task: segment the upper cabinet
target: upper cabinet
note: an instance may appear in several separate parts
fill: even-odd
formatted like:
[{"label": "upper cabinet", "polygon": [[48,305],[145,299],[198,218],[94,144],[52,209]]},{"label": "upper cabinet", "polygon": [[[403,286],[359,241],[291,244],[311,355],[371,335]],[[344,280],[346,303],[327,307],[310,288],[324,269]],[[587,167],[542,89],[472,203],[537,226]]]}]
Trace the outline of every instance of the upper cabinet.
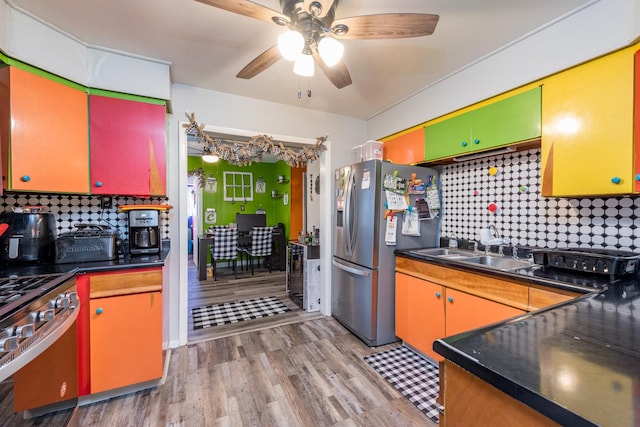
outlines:
[{"label": "upper cabinet", "polygon": [[518,142],[539,138],[541,133],[540,127],[541,119],[541,87],[537,87],[435,123],[427,126],[425,130],[425,160],[430,161],[438,160],[490,149]]},{"label": "upper cabinet", "polygon": [[166,117],[164,102],[151,103],[109,96],[103,94],[95,95],[93,90],[89,98],[90,112],[91,170],[91,193],[96,194],[113,194],[143,196],[166,194],[166,159],[165,155]]},{"label": "upper cabinet", "polygon": [[417,128],[397,136],[384,140],[383,149],[383,159],[398,164],[413,164],[424,160],[424,127],[421,126]]},{"label": "upper cabinet", "polygon": [[19,67],[3,65],[0,69],[0,138],[2,142],[3,186],[6,190],[31,192],[35,191],[42,192],[88,193],[89,162],[87,94],[82,87],[35,69],[26,70]]},{"label": "upper cabinet", "polygon": [[634,178],[633,115],[634,89],[634,49],[628,48],[547,78],[544,83],[543,102],[542,154],[542,196],[579,196],[629,194],[637,187]]},{"label": "upper cabinet", "polygon": [[635,106],[634,109],[635,113],[634,122],[635,135],[634,140],[635,155],[634,178],[635,185],[634,189],[636,193],[640,192],[640,49],[634,53],[635,65],[635,81],[634,85],[635,89],[634,94],[634,102]]}]

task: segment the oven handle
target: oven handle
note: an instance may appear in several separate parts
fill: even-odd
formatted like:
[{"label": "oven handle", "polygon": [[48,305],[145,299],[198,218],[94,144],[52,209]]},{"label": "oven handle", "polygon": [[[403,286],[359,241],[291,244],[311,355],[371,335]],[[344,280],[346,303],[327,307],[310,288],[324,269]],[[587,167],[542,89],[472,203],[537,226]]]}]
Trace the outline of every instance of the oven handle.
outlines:
[{"label": "oven handle", "polygon": [[13,359],[0,366],[0,382],[3,381],[25,366],[41,354],[57,341],[69,328],[73,326],[79,314],[80,303],[79,300],[73,310],[68,311],[61,313],[56,316],[55,324],[51,325],[51,322],[44,327],[50,326],[51,328],[46,331],[44,336],[36,340],[24,349],[15,355]]}]

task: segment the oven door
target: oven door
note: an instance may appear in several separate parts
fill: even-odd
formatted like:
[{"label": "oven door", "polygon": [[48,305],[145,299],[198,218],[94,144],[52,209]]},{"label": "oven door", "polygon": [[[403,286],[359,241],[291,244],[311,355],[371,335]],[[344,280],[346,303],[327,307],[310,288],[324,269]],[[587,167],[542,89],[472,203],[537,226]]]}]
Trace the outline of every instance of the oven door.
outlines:
[{"label": "oven door", "polygon": [[14,412],[24,412],[24,417],[29,418],[51,412],[72,408],[68,413],[69,420],[59,424],[68,425],[74,425],[71,418],[75,416],[78,399],[78,367],[77,334],[76,322],[59,338],[37,357],[13,375]]}]

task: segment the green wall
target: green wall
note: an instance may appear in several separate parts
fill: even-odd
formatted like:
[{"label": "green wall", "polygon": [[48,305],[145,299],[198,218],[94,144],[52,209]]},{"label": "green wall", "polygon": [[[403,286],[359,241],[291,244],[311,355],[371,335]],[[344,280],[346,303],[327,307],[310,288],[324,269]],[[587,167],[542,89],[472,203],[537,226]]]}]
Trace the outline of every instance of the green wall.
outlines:
[{"label": "green wall", "polygon": [[[215,208],[217,217],[216,225],[225,225],[231,222],[235,222],[235,213],[255,213],[260,207],[266,211],[267,219],[267,225],[277,225],[277,223],[283,223],[285,227],[285,233],[289,234],[291,195],[289,179],[292,168],[283,161],[274,163],[254,163],[250,166],[242,167],[231,165],[225,161],[221,160],[216,163],[204,163],[199,156],[188,156],[188,171],[193,171],[202,168],[205,172],[205,178],[212,176],[217,179],[217,190],[214,194],[203,190],[202,230],[208,228],[210,224],[204,224],[205,212],[207,208]],[[222,173],[226,171],[249,172],[253,174],[253,200],[245,203],[239,201],[231,202],[223,200],[224,194],[223,184],[224,180]],[[266,183],[266,190],[264,194],[255,193],[256,182],[261,175]],[[273,199],[271,195],[274,189],[280,196],[285,193],[289,193],[289,203],[284,206],[283,197]],[[278,175],[284,175],[286,183],[278,183]]]}]

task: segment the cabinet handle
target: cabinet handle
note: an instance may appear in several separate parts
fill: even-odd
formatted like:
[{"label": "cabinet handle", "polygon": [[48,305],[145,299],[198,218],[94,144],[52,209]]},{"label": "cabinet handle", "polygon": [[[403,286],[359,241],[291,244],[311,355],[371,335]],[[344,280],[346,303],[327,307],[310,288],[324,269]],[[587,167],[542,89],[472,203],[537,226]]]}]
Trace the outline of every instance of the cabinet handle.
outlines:
[{"label": "cabinet handle", "polygon": [[446,299],[450,302],[453,302],[453,297],[449,296],[451,297],[449,297]]},{"label": "cabinet handle", "polygon": [[613,177],[612,179],[611,177],[611,182],[615,184],[619,184],[621,182],[621,178],[619,177]]},{"label": "cabinet handle", "polygon": [[98,314],[98,315],[103,313],[103,308],[97,308],[96,310],[96,314]]},{"label": "cabinet handle", "polygon": [[21,180],[24,182],[26,182],[30,181],[31,178],[29,177],[31,176],[25,175],[21,177]]},{"label": "cabinet handle", "polygon": [[636,181],[640,181],[640,173],[639,173],[635,175],[635,179]]},{"label": "cabinet handle", "polygon": [[480,140],[476,138],[477,139],[474,139],[473,143],[477,145],[480,143]]},{"label": "cabinet handle", "polygon": [[97,181],[95,185],[97,186],[95,187],[102,187],[103,185],[104,184],[100,181]]},{"label": "cabinet handle", "polygon": [[435,295],[438,299],[439,298],[441,297],[441,293],[440,292],[436,292]]},{"label": "cabinet handle", "polygon": [[461,145],[464,147],[465,147],[469,144],[465,141],[462,141]]}]

